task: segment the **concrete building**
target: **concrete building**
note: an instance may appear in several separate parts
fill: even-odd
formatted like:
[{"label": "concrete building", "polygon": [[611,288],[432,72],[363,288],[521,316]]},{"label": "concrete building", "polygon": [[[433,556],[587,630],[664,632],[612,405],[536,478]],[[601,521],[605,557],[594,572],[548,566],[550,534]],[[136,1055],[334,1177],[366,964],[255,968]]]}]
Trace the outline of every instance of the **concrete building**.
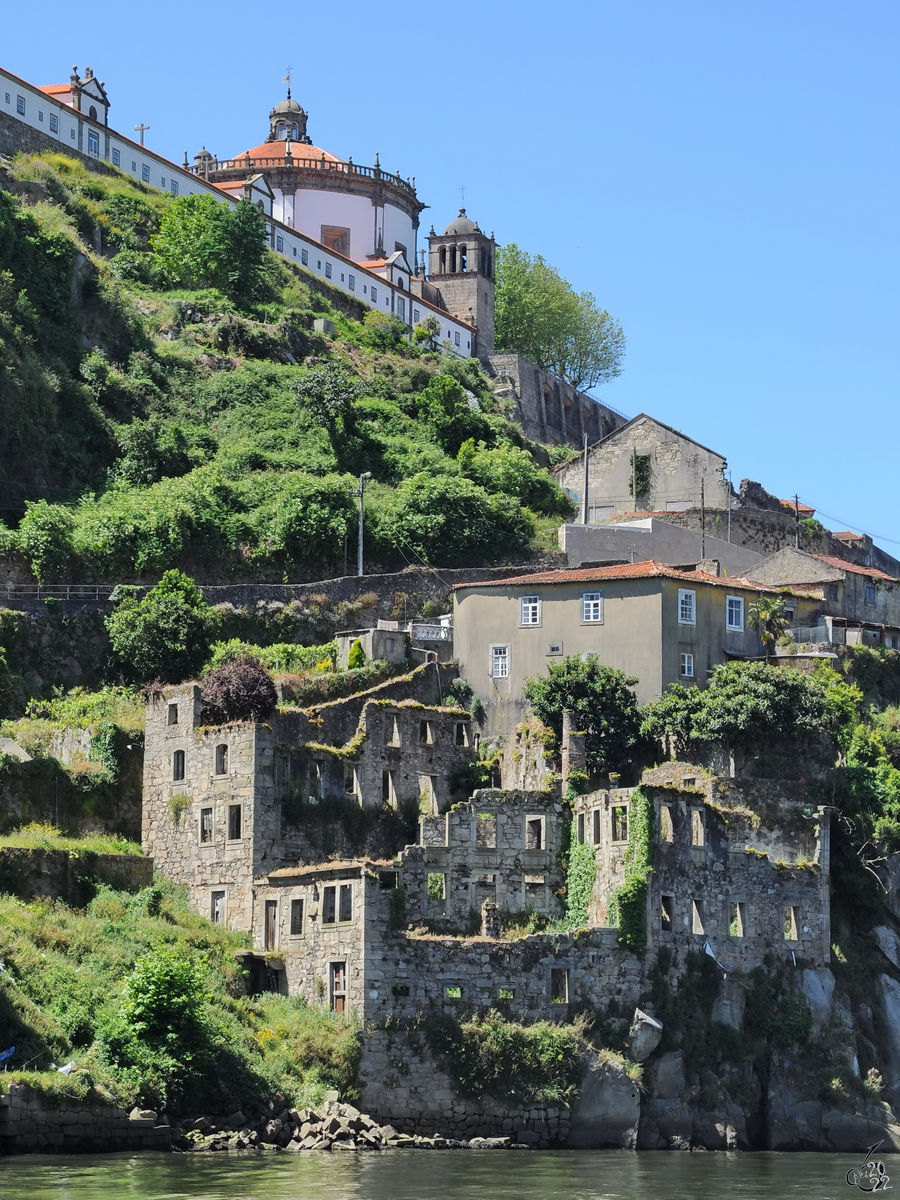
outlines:
[{"label": "concrete building", "polygon": [[[702,496],[705,505],[713,509],[726,509],[730,501],[731,487],[725,477],[727,463],[724,457],[646,414],[641,414],[617,428],[588,449],[588,475],[587,522],[592,524],[605,522],[617,514],[639,511],[659,513],[699,508]],[[584,492],[584,451],[555,469],[556,480],[570,498],[581,506]]]},{"label": "concrete building", "polygon": [[[757,633],[748,624],[747,609],[757,596],[774,589],[745,579],[725,579],[700,571],[681,571],[652,561],[618,566],[544,572],[488,583],[460,584],[454,588],[454,644],[460,672],[484,706],[486,733],[505,737],[528,713],[522,689],[527,678],[544,674],[549,666],[569,655],[597,654],[603,662],[637,678],[636,692],[639,703],[649,702],[673,682],[704,684],[711,667],[735,658],[754,658],[762,653]],[[815,605],[806,596],[794,597],[799,623]]]},{"label": "concrete building", "polygon": [[598,525],[569,523],[561,526],[558,535],[560,548],[566,553],[569,567],[576,568],[586,565],[598,565],[606,561],[620,563],[652,560],[672,566],[700,565],[706,562],[716,561],[721,574],[743,576],[764,557],[756,551],[696,530],[682,527],[657,517],[648,517],[627,522]]}]

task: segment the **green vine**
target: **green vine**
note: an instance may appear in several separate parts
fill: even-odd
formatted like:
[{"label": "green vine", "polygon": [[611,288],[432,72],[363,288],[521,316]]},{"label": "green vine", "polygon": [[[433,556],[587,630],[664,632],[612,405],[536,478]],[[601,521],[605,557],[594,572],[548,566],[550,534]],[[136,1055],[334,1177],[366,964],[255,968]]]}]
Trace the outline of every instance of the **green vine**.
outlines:
[{"label": "green vine", "polygon": [[107,774],[109,782],[115,783],[119,773],[118,744],[120,739],[118,726],[114,722],[106,720],[100,723],[92,735],[90,741],[88,755],[89,760],[98,763]]},{"label": "green vine", "polygon": [[572,928],[581,928],[588,924],[588,908],[591,900],[596,874],[596,857],[593,845],[587,842],[578,842],[577,837],[576,822],[574,818],[570,835],[570,852],[566,879],[567,923]]},{"label": "green vine", "polygon": [[640,455],[633,451],[630,462],[631,474],[629,481],[629,492],[636,496],[644,496],[650,492],[652,484],[652,463],[650,455]]},{"label": "green vine", "polygon": [[629,808],[629,839],[624,858],[625,880],[612,894],[609,905],[609,919],[619,930],[618,943],[641,955],[647,945],[647,921],[646,908],[649,882],[653,861],[653,803],[642,789],[638,788],[633,792]]}]

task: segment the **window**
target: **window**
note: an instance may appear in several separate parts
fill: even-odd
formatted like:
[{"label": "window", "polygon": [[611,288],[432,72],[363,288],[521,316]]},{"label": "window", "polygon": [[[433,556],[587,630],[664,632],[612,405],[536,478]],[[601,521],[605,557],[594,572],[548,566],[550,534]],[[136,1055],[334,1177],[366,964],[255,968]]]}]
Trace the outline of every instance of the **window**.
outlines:
[{"label": "window", "polygon": [[434,739],[433,734],[433,723],[429,720],[420,720],[419,725],[419,744],[433,744]]},{"label": "window", "polygon": [[705,843],[703,816],[699,809],[691,809],[691,846],[703,847]]},{"label": "window", "polygon": [[694,655],[689,652],[682,652],[680,655],[680,676],[687,678],[693,678],[695,673],[694,668]]},{"label": "window", "polygon": [[168,704],[167,721],[167,726],[178,725],[178,704]]},{"label": "window", "polygon": [[397,998],[405,998],[410,996],[410,985],[392,985],[392,995]]},{"label": "window", "polygon": [[493,678],[505,678],[509,676],[509,645],[503,646],[495,646],[491,647],[491,668],[490,673]]},{"label": "window", "polygon": [[387,769],[382,769],[382,802],[392,806],[396,806],[396,795],[394,781],[393,772]]},{"label": "window", "polygon": [[327,886],[323,890],[322,924],[329,924],[335,923],[336,919],[336,886]]},{"label": "window", "polygon": [[660,822],[660,838],[662,842],[671,843],[674,841],[674,828],[672,819],[671,810],[668,805],[661,805],[659,814]]},{"label": "window", "polygon": [[687,589],[679,589],[678,592],[678,620],[680,624],[688,624],[692,625],[696,624],[696,591]]},{"label": "window", "polygon": [[170,191],[173,196],[178,196],[179,192],[179,184],[177,180],[171,178],[170,183]]},{"label": "window", "polygon": [[398,886],[399,876],[398,872],[394,871],[381,871],[379,874],[379,885],[382,890],[392,890]]},{"label": "window", "polygon": [[200,824],[199,828],[200,838],[200,844],[206,844],[211,843],[213,839],[213,810],[210,806],[200,810]]},{"label": "window", "polygon": [[224,891],[213,891],[211,894],[210,917],[211,921],[216,924],[224,924],[225,916],[225,903],[226,895]]},{"label": "window", "polygon": [[97,110],[95,106],[91,105],[88,113],[89,117],[93,120],[97,120]]},{"label": "window", "polygon": [[344,788],[345,794],[354,795],[357,793],[357,775],[356,768],[351,765],[345,765],[344,772]]},{"label": "window", "polygon": [[17,95],[17,100],[16,105],[18,114],[24,115],[26,110],[25,107],[25,99],[22,95]]},{"label": "window", "polygon": [[377,302],[377,290],[373,285],[370,290],[370,299],[373,304]]},{"label": "window", "polygon": [[121,166],[121,154],[119,148],[113,148],[112,153],[112,161],[115,166]]},{"label": "window", "polygon": [[227,774],[228,769],[228,746],[225,744],[218,744],[215,749],[215,774],[219,776]]},{"label": "window", "polygon": [[674,896],[661,895],[660,920],[660,927],[662,931],[672,931],[674,920]]},{"label": "window", "polygon": [[319,241],[331,250],[344,255],[349,255],[350,249],[350,229],[345,227],[321,226],[321,235]]},{"label": "window", "polygon": [[[543,818],[539,817],[526,817],[525,846],[526,850],[542,850],[544,845],[543,828]],[[578,839],[583,842],[583,835]]]},{"label": "window", "polygon": [[[132,173],[136,173],[137,171],[137,163],[133,160],[131,166]],[[74,137],[74,133],[73,131],[73,135]]]},{"label": "window", "polygon": [[726,621],[727,629],[742,632],[744,628],[744,601],[742,597],[726,596]]},{"label": "window", "polygon": [[703,902],[698,899],[692,899],[692,933],[696,935],[702,935],[704,932],[703,915]]},{"label": "window", "polygon": [[510,987],[499,987],[497,996],[498,1000],[505,1000],[509,1001],[515,999],[515,990]]},{"label": "window", "polygon": [[865,605],[874,605],[876,602],[876,595],[875,584],[869,580],[865,584]]},{"label": "window", "polygon": [[350,274],[348,280],[348,287],[350,291],[356,291],[356,282],[354,274]]},{"label": "window", "polygon": [[835,583],[828,586],[828,599],[831,601],[838,601],[838,587]]},{"label": "window", "polygon": [[165,189],[166,183],[165,178],[166,177],[162,176],[160,182],[161,187]]},{"label": "window", "polygon": [[142,180],[146,182],[150,182],[150,168],[148,164],[143,164],[141,170]]},{"label": "window", "polygon": [[406,306],[405,299],[398,296],[396,300],[396,315],[399,320],[405,322],[406,318]]},{"label": "window", "polygon": [[276,252],[283,252],[284,248],[284,240],[282,235],[276,235]]},{"label": "window", "polygon": [[784,940],[793,941],[798,940],[798,930],[797,911],[794,906],[784,906],[784,913],[783,934]]},{"label": "window", "polygon": [[592,812],[592,838],[594,846],[600,844],[601,836],[601,809],[594,809]]},{"label": "window", "polygon": [[413,322],[417,324],[420,320],[420,310],[413,308]]},{"label": "window", "polygon": [[553,1004],[567,1004],[569,1000],[569,971],[565,968],[551,968],[550,975],[550,999]]},{"label": "window", "polygon": [[746,920],[745,917],[745,904],[741,902],[732,902],[730,905],[729,918],[729,935],[732,937],[741,938],[745,937]]},{"label": "window", "polygon": [[331,279],[333,274],[332,264],[330,262],[326,262],[325,267],[325,274],[326,278]]},{"label": "window", "polygon": [[602,623],[603,619],[603,596],[601,592],[587,592],[582,594],[582,621],[585,623]]},{"label": "window", "polygon": [[76,131],[74,127],[73,126],[70,130],[70,139],[74,141],[76,140]]},{"label": "window", "polygon": [[440,903],[444,901],[445,897],[445,874],[440,872],[429,872],[427,875],[427,898],[430,903]]},{"label": "window", "polygon": [[346,974],[346,963],[331,963],[329,968],[330,984],[330,1002],[332,1010],[341,1013],[345,1012],[347,995]]},{"label": "window", "polygon": [[457,985],[446,986],[445,993],[446,999],[451,1000],[461,1000],[463,996],[462,987]]},{"label": "window", "polygon": [[476,847],[496,849],[497,844],[497,823],[495,814],[482,813],[476,815]]},{"label": "window", "polygon": [[612,842],[628,842],[628,813],[627,806],[619,805],[611,808],[612,836]]},{"label": "window", "polygon": [[342,884],[339,889],[339,921],[346,922],[352,920],[352,893],[353,889],[351,884]]},{"label": "window", "polygon": [[173,781],[183,781],[185,777],[185,750],[178,750],[174,752],[172,760],[172,777]]},{"label": "window", "polygon": [[304,903],[303,899],[292,899],[290,911],[290,935],[295,936],[302,935],[303,929],[303,913]]},{"label": "window", "polygon": [[461,340],[460,334],[457,330],[454,335],[455,346],[460,346]]},{"label": "window", "polygon": [[560,642],[556,642],[552,643],[549,643],[547,647],[547,656],[555,656],[562,655],[563,651],[563,644]]},{"label": "window", "polygon": [[308,265],[309,261],[309,257],[308,250],[301,248],[301,263],[304,265]]},{"label": "window", "polygon": [[534,626],[540,624],[540,597],[533,595],[529,596],[525,596],[520,599],[520,623],[524,626]]},{"label": "window", "polygon": [[264,933],[264,948],[268,951],[274,949],[277,943],[277,901],[267,900],[265,904]]},{"label": "window", "polygon": [[231,804],[228,809],[228,838],[233,841],[238,840],[242,837],[242,806],[239,804]]},{"label": "window", "polygon": [[11,100],[11,96],[9,92],[5,92],[5,100],[6,104],[10,104]]},{"label": "window", "polygon": [[49,120],[49,124],[51,132],[58,132],[59,127],[58,116],[55,114],[51,114]]}]

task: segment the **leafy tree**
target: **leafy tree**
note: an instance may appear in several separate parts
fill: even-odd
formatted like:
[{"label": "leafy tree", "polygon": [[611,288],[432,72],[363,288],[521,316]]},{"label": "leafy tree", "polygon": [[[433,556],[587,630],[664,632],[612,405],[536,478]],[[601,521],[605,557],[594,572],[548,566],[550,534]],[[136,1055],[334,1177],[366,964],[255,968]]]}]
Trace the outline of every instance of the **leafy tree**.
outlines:
[{"label": "leafy tree", "polygon": [[245,303],[253,299],[262,288],[264,263],[268,244],[265,218],[249,200],[243,199],[234,207],[207,194],[178,197],[169,205],[161,217],[159,233],[151,238],[155,268],[159,276],[168,286],[195,289],[216,288],[236,302]]},{"label": "leafy tree", "polygon": [[32,570],[39,583],[44,583],[61,576],[67,565],[72,552],[75,522],[70,509],[42,500],[28,503],[18,530],[18,543],[21,549],[29,558]]},{"label": "leafy tree", "polygon": [[640,715],[632,688],[639,680],[606,665],[595,655],[571,656],[550,665],[546,675],[529,677],[523,690],[533,712],[562,739],[563,711],[572,710],[577,730],[584,731],[587,764],[594,771],[616,769],[628,760],[640,734]]},{"label": "leafy tree", "polygon": [[359,669],[365,666],[366,660],[366,655],[359,638],[356,638],[352,644],[348,656],[348,670],[354,670]]},{"label": "leafy tree", "polygon": [[440,320],[433,316],[429,316],[414,329],[412,337],[414,342],[420,345],[424,344],[426,348],[432,351],[438,349],[438,340],[441,330]]},{"label": "leafy tree", "polygon": [[510,243],[498,254],[495,321],[497,350],[517,351],[582,390],[604,383],[620,374],[625,347],[625,336],[618,322],[598,306],[592,293],[577,293],[563,277],[540,256],[532,256]]},{"label": "leafy tree", "polygon": [[126,593],[105,623],[114,652],[130,674],[143,682],[158,678],[177,683],[197,672],[208,655],[210,642],[216,629],[218,616],[202,595],[193,580],[179,570],[165,571],[160,583],[140,599],[132,592]]},{"label": "leafy tree", "polygon": [[316,422],[326,427],[332,437],[352,419],[352,407],[361,390],[359,381],[337,362],[331,361],[310,370],[297,382],[295,393],[298,404],[307,410]]},{"label": "leafy tree", "polygon": [[376,310],[369,310],[363,315],[363,327],[358,336],[360,343],[372,349],[387,353],[397,351],[406,339],[407,326],[389,313]]},{"label": "leafy tree", "polygon": [[158,417],[144,421],[136,420],[116,431],[122,456],[116,464],[116,475],[134,486],[146,486],[157,482],[164,477],[183,475],[192,468],[187,439],[179,424],[163,423]]},{"label": "leafy tree", "polygon": [[546,472],[541,471],[529,453],[506,442],[489,449],[482,440],[476,445],[471,438],[462,443],[456,460],[463,474],[490,492],[498,491],[516,498],[533,511],[552,516],[569,516],[572,511],[572,503]]},{"label": "leafy tree", "polygon": [[269,672],[255,656],[238,654],[208,672],[203,678],[201,688],[204,720],[211,724],[222,724],[232,721],[265,721],[277,707],[277,693]]},{"label": "leafy tree", "polygon": [[789,621],[783,596],[773,594],[768,596],[761,596],[748,607],[748,618],[753,627],[757,629],[760,638],[765,648],[766,662],[770,661],[772,651],[779,638],[783,635]]},{"label": "leafy tree", "polygon": [[445,372],[435,376],[419,396],[418,406],[420,418],[427,422],[434,440],[450,455],[456,455],[464,441],[470,438],[493,442],[494,438],[493,429],[480,409],[477,401],[457,380]]}]

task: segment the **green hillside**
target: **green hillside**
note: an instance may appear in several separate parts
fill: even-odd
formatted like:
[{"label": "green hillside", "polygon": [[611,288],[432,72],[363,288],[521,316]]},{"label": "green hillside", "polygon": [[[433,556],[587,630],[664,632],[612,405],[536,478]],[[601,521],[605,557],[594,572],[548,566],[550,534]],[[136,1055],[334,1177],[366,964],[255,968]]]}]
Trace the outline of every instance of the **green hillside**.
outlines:
[{"label": "green hillside", "polygon": [[[0,549],[24,555],[39,581],[149,579],[176,565],[201,578],[311,578],[342,570],[345,552],[355,556],[357,475],[372,472],[366,492],[367,560],[389,568],[419,558],[438,565],[490,563],[552,544],[552,529],[572,508],[542,466],[547,452],[526,444],[476,362],[444,354],[427,328],[406,342],[400,325],[384,314],[370,312],[262,247],[260,216],[246,203],[236,214],[209,200],[169,197],[118,174],[94,174],[72,159],[50,154],[15,159],[0,195],[0,422]],[[313,332],[315,317],[327,317],[336,326],[333,337]]]}]

